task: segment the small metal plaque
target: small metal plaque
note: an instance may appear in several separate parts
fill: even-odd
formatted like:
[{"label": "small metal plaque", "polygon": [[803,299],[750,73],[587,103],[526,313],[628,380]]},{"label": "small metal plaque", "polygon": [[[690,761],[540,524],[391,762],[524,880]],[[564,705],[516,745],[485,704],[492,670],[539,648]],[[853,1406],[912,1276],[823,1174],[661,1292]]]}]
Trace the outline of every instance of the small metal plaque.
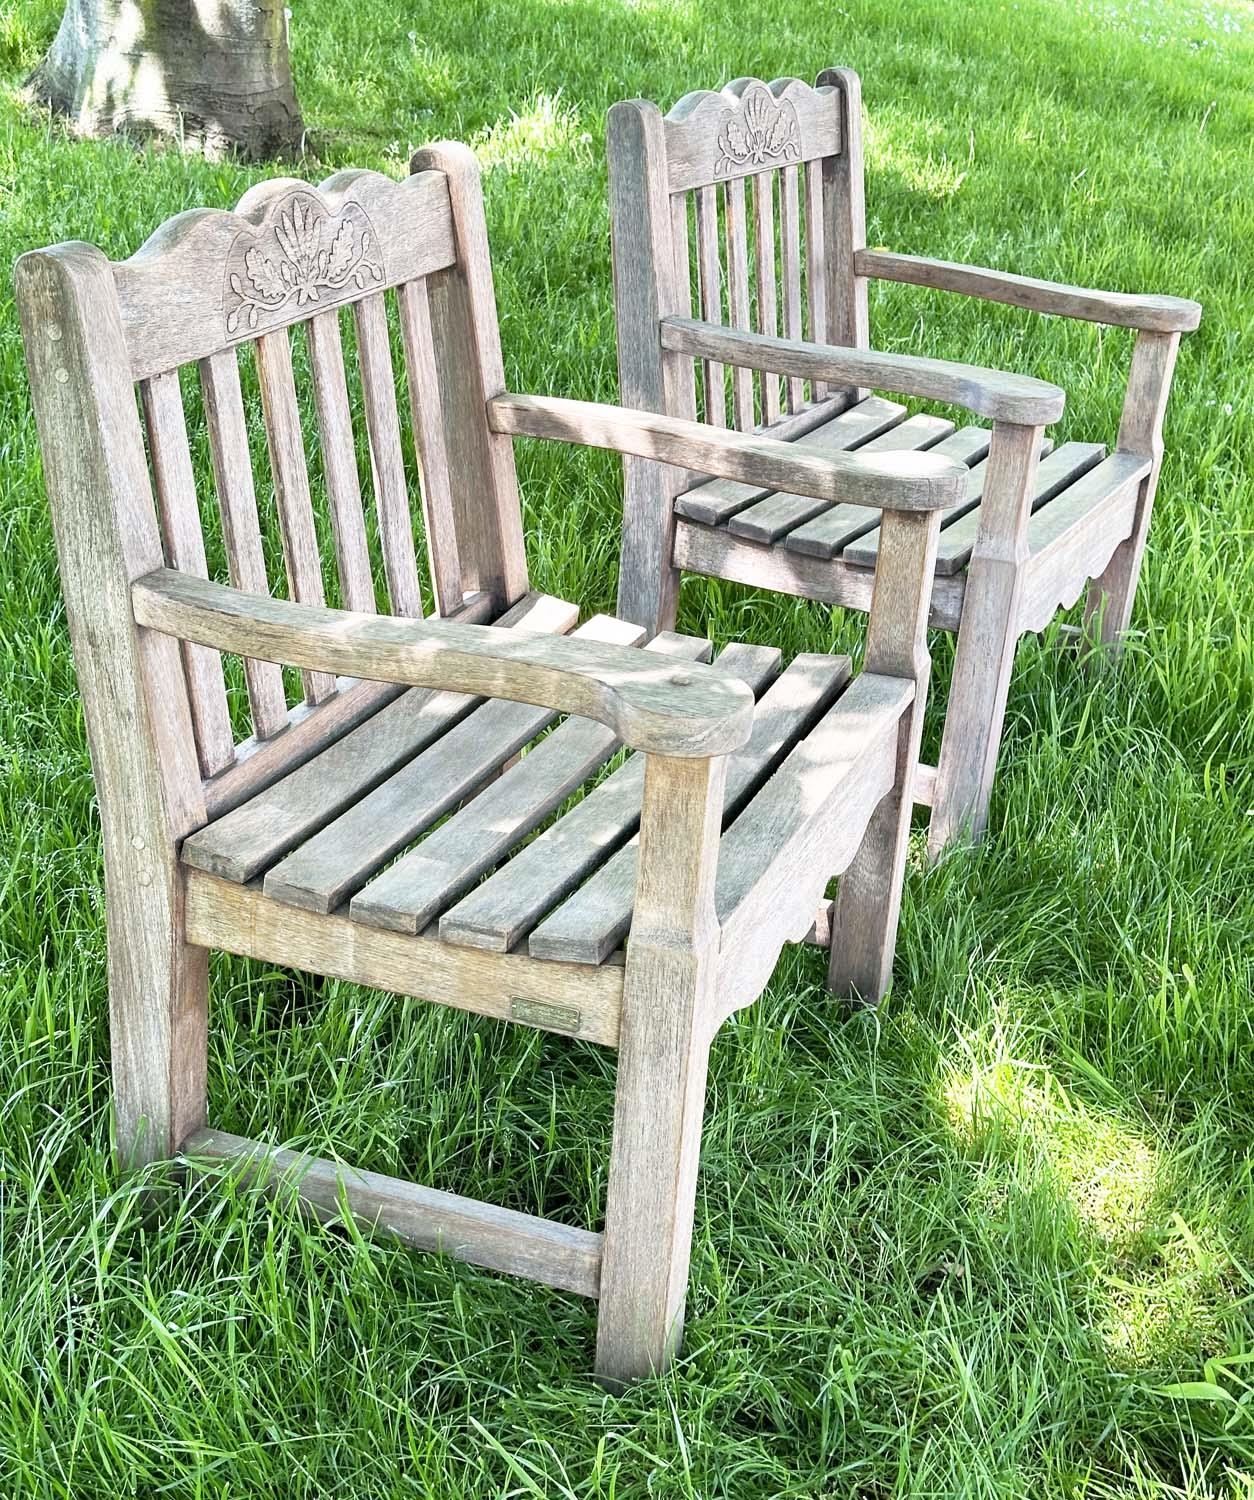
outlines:
[{"label": "small metal plaque", "polygon": [[510,1004],[511,1019],[551,1030],[574,1034],[578,1032],[581,1022],[581,1011],[574,1007],[553,1004],[522,997],[512,997]]}]

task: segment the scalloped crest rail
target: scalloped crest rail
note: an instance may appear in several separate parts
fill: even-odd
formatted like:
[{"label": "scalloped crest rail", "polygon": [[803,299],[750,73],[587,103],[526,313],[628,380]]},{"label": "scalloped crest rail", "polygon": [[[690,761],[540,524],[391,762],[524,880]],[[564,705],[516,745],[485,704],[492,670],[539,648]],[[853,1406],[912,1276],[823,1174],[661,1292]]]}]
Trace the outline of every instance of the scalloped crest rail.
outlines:
[{"label": "scalloped crest rail", "polygon": [[[798,79],[737,79],[718,92],[690,92],[666,114],[643,100],[613,106],[607,137],[620,381],[623,402],[744,432],[758,432],[827,452],[932,452],[971,466],[966,498],[944,517],[931,602],[931,624],[958,633],[957,661],[937,767],[921,767],[913,795],[932,809],[929,842],[933,856],[958,836],[980,835],[985,823],[1016,642],[1086,594],[1086,629],[1091,641],[1115,648],[1128,622],[1162,456],[1162,421],[1180,334],[1198,325],[1198,304],[1177,298],[1088,291],[983,269],[866,249],[860,82],[849,69],[828,69],[813,88]],[[674,623],[679,575],[686,570],[861,610],[870,607],[881,535],[874,516],[861,507],[628,460],[619,613],[656,631]],[[1037,381],[940,361],[873,353],[870,348],[867,278],[909,283],[1137,330],[1132,366],[1116,447],[1071,441],[1053,452],[1042,430],[1062,412],[1062,392]],[[908,410],[872,390],[945,402],[993,419],[992,431]]]},{"label": "scalloped crest rail", "polygon": [[[254,188],[235,211],[181,214],[119,265],[83,244],[24,255],[16,273],[19,305],[99,800],[106,866],[111,1027],[119,1150],[128,1163],[181,1153],[197,1170],[232,1170],[332,1221],[345,1214],[405,1242],[598,1299],[596,1370],[611,1384],[664,1367],[682,1331],[708,1045],[726,1016],[757,999],[785,942],[830,942],[833,988],[850,999],[878,1000],[890,975],[928,665],[923,623],[942,509],[960,502],[967,470],[942,456],[850,458],[629,410],[506,393],[478,173],[466,149],[446,143],[418,152],[408,181],[346,171],[317,187],[285,179]],[[252,1142],[207,1126],[208,962],[215,948],[618,1049],[604,1230],[581,1229],[293,1151]],[[529,590],[512,446],[521,435],[613,448],[749,485],[782,481],[879,518],[880,578],[861,676],[845,660],[731,643],[710,663],[710,643],[598,616],[577,629],[575,608]],[[723,173],[777,157],[802,166],[834,128],[824,96],[786,92],[717,111]]]}]

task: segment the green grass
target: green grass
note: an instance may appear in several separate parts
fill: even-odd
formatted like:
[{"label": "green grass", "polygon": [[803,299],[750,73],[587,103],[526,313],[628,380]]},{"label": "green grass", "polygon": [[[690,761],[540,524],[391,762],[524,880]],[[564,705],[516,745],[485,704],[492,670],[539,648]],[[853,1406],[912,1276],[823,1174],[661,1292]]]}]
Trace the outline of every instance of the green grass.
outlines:
[{"label": "green grass", "polygon": [[[103,908],[93,793],[9,291],[0,318],[0,675],[0,1093],[0,1495],[52,1497],[380,1496],[1085,1497],[1254,1496],[1254,638],[1252,323],[1254,9],[1243,3],[866,1],[749,7],[726,0],[467,0],[460,4],[298,0],[292,22],[296,72],[321,174],[348,163],[401,172],[411,147],[441,135],[469,139],[483,158],[506,360],[514,388],[610,398],[615,385],[602,145],[605,108],[616,98],[851,63],[865,77],[870,242],[1089,284],[1199,296],[1206,321],[1184,347],[1167,427],[1168,456],[1127,661],[1117,679],[1080,676],[1050,635],[1019,650],[990,835],[982,850],[910,872],[894,988],[881,1012],[846,1020],[825,998],[816,954],[786,956],[766,994],[714,1046],[685,1355],[668,1377],[609,1400],[589,1378],[594,1311],[583,1302],[305,1223],[226,1180],[207,1183],[148,1221],[110,1166]],[[595,1050],[233,960],[215,960],[210,1112],[217,1124],[594,1226],[603,1200],[614,1067]],[[167,215],[198,202],[229,205],[260,171],[72,141],[7,98],[0,102],[0,259],[58,238],[88,238],[121,256]],[[1113,436],[1129,342],[1122,335],[889,287],[873,294],[879,344],[1032,370],[1068,388],[1061,438]],[[612,605],[620,496],[612,460],[554,449],[521,454],[534,581],[594,608]],[[858,642],[862,619],[695,580],[684,586],[683,623],[801,650]],[[55,0],[0,13],[0,66],[15,85],[53,32]],[[952,654],[937,643],[941,695]]]}]

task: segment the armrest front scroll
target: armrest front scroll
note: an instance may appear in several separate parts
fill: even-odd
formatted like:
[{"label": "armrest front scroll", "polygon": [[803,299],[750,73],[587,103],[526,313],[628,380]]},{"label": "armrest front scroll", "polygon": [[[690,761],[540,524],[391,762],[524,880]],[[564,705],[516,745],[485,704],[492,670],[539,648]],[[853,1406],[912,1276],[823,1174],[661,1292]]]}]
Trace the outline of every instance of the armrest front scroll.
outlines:
[{"label": "armrest front scroll", "polygon": [[838,503],[850,503],[878,509],[921,511],[951,508],[965,495],[968,471],[964,465],[924,452],[860,454],[835,452],[806,444],[804,440],[791,442],[714,427],[682,419],[598,403],[539,396],[503,394],[488,401],[490,426],[498,432],[600,447],[705,474]]},{"label": "armrest front scroll", "polygon": [[172,570],[161,568],[132,584],[132,607],[138,625],[219,650],[308,669],[526,702],[606,723],[627,744],[643,752],[679,757],[707,757],[731,752],[748,741],[754,700],[746,684],[716,666],[672,661],[652,653],[558,636],[533,636],[487,626],[358,614],[253,595]]},{"label": "armrest front scroll", "polygon": [[1084,289],[986,268],[888,252],[861,250],[855,254],[856,275],[948,291],[1055,315],[1154,332],[1190,332],[1199,326],[1202,309],[1196,301],[1168,296],[1127,294]]},{"label": "armrest front scroll", "polygon": [[670,317],[660,320],[662,347],[682,354],[799,378],[874,389],[961,405],[977,415],[1027,426],[1045,426],[1059,419],[1065,405],[1064,390],[1040,379],[944,360],[783,339],[688,318]]}]

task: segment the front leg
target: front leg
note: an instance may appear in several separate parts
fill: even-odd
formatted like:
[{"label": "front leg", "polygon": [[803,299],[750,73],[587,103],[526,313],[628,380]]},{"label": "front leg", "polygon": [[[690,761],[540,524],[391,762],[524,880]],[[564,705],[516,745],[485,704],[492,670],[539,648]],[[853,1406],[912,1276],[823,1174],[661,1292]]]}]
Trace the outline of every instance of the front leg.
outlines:
[{"label": "front leg", "polygon": [[1018,633],[1019,604],[1028,555],[1027,528],[1043,429],[1000,422],[994,425],[979,530],[968,572],[953,675],[939,757],[929,835],[929,853],[933,859],[964,833],[978,841],[986,823]]},{"label": "front leg", "polygon": [[1118,439],[1118,449],[1151,457],[1152,468],[1141,484],[1132,532],[1117,549],[1100,577],[1091,584],[1085,606],[1085,633],[1091,645],[1112,647],[1117,652],[1121,638],[1128,626],[1144,553],[1163,453],[1162,426],[1181,334],[1141,331],[1137,337]]}]

